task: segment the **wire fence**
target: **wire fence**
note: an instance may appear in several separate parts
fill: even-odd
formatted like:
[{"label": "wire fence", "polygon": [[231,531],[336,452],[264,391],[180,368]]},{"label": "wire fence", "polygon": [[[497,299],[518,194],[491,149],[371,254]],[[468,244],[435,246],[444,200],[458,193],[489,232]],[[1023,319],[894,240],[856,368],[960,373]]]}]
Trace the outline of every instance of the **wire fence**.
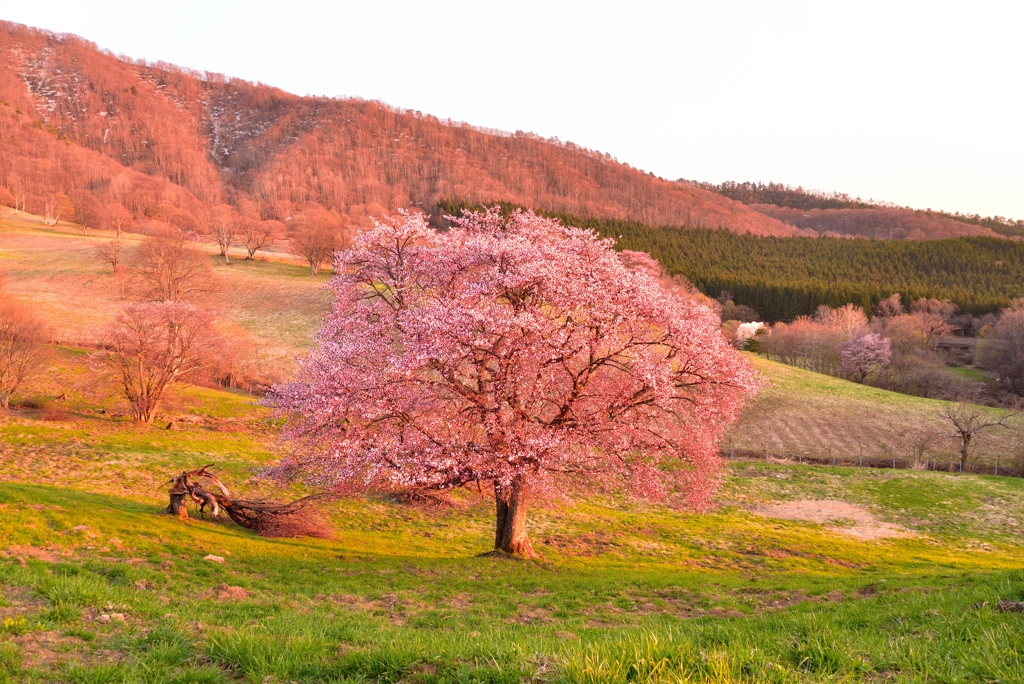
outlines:
[{"label": "wire fence", "polygon": [[841,467],[859,467],[879,469],[894,469],[976,474],[1024,478],[1024,468],[1017,464],[1003,464],[999,458],[995,463],[982,463],[969,461],[961,467],[961,460],[948,458],[942,459],[927,458],[919,459],[904,459],[878,456],[850,458],[827,456],[810,456],[798,453],[729,449],[720,449],[721,458],[735,462],[763,462],[788,465],[817,465]]}]

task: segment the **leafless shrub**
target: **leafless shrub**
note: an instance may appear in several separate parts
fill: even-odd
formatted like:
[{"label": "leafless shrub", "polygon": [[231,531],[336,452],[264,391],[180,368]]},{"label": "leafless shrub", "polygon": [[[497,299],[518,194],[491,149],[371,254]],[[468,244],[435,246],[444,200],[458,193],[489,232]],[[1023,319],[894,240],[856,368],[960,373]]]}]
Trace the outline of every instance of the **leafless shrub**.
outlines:
[{"label": "leafless shrub", "polygon": [[124,260],[125,254],[125,244],[119,239],[115,239],[97,245],[95,249],[97,256],[105,263],[110,266],[112,272],[117,273]]},{"label": "leafless shrub", "polygon": [[152,423],[168,388],[174,382],[198,371],[209,364],[215,345],[215,340],[207,314],[187,303],[164,301],[127,305],[106,331],[106,361],[118,377],[124,395],[131,407],[132,417],[139,422]]},{"label": "leafless shrub", "polygon": [[30,375],[39,370],[45,361],[48,351],[44,344],[46,336],[46,325],[28,306],[15,300],[10,294],[3,291],[3,283],[0,281],[0,407],[9,408],[10,398]]},{"label": "leafless shrub", "polygon": [[132,254],[129,263],[132,272],[133,294],[140,299],[147,301],[188,301],[208,292],[213,288],[212,271],[208,257],[190,244],[186,233],[174,230],[167,230],[147,238]]}]

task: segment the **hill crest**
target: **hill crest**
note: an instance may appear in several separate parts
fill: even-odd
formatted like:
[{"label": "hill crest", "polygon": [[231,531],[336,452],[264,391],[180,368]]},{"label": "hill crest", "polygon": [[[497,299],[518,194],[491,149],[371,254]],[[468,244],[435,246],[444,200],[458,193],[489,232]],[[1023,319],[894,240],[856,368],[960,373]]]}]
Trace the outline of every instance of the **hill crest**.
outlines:
[{"label": "hill crest", "polygon": [[[105,203],[119,200],[110,193],[110,170],[85,151],[95,152],[122,166],[186,191],[191,198],[172,188],[155,189],[125,206],[136,216],[159,213],[158,204],[169,201],[184,212],[201,213],[203,204],[248,204],[264,218],[285,218],[297,207],[313,202],[352,217],[411,206],[430,212],[438,199],[457,198],[477,203],[506,200],[551,211],[567,211],[579,216],[631,219],[659,225],[702,226],[766,235],[795,235],[801,231],[732,200],[687,182],[668,181],[640,171],[603,153],[525,133],[500,133],[364,100],[300,97],[275,88],[210,73],[118,58],[83,39],[0,22],[0,97],[11,106],[2,108],[8,127],[29,125],[68,144],[58,155],[41,143],[12,150],[9,135],[0,140],[0,178],[5,187],[21,184],[30,203],[40,204],[46,193],[88,191]],[[57,167],[43,177],[22,179],[12,167],[45,163]]]}]

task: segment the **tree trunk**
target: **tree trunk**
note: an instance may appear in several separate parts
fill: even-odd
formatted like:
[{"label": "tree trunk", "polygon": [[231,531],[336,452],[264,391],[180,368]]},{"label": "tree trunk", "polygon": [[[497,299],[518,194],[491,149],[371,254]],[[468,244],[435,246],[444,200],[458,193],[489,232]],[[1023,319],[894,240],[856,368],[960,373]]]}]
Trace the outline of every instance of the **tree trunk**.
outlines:
[{"label": "tree trunk", "polygon": [[529,496],[528,482],[523,478],[518,478],[508,485],[495,485],[496,511],[496,523],[495,550],[527,558],[533,558],[537,556],[527,535],[526,518]]},{"label": "tree trunk", "polygon": [[970,436],[966,436],[962,439],[961,456],[961,471],[966,471],[969,450],[971,438]]},{"label": "tree trunk", "polygon": [[175,488],[169,491],[170,500],[166,512],[173,515],[186,519],[189,517],[185,505],[185,500],[187,495],[186,491]]}]

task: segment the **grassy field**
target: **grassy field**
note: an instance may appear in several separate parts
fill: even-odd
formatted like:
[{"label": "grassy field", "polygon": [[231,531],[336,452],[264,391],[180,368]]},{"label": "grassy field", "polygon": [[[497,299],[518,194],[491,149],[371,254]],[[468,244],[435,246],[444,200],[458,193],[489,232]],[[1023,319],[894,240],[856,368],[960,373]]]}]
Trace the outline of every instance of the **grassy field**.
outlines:
[{"label": "grassy field", "polygon": [[[275,452],[273,420],[246,395],[185,386],[164,411],[181,429],[140,428],[119,416],[119,401],[89,367],[86,351],[63,350],[31,391],[36,408],[9,412],[0,423],[0,682],[310,682],[333,681],[478,682],[789,682],[888,681],[933,682],[1024,681],[1024,614],[997,612],[998,600],[1024,600],[1021,526],[1024,521],[1024,480],[938,473],[740,463],[730,470],[717,512],[697,515],[608,498],[540,505],[531,516],[531,533],[543,560],[526,562],[484,555],[493,537],[491,504],[466,492],[444,508],[415,506],[379,497],[352,498],[328,505],[335,540],[267,540],[226,522],[208,519],[185,522],[159,514],[166,503],[165,481],[177,470],[215,462],[230,486],[252,496],[272,493],[256,474]],[[71,387],[67,401],[44,401],[58,387]],[[812,378],[778,379],[776,393]]]},{"label": "grassy field", "polygon": [[[864,458],[911,458],[924,434],[943,435],[950,432],[940,414],[942,403],[883,391],[756,358],[757,367],[775,384],[750,405],[723,447],[767,453],[786,460],[801,456],[834,457],[849,460]],[[99,327],[109,320],[123,303],[114,279],[95,255],[94,248],[111,234],[93,231],[85,238],[73,225],[47,229],[37,217],[5,211],[0,218],[0,271],[5,273],[13,293],[32,302],[55,330],[56,339],[65,344],[95,346]],[[251,350],[250,362],[266,380],[282,380],[310,343],[320,315],[330,306],[330,295],[321,287],[328,276],[310,277],[306,268],[278,253],[262,255],[269,260],[250,262],[237,260],[230,266],[221,265],[214,246],[207,245],[218,283],[216,294],[202,305],[213,308],[229,335]],[[1020,429],[996,429],[981,433],[974,448],[980,462],[1024,465],[1024,440]],[[931,439],[925,457],[946,463],[956,458],[956,443],[949,439]],[[988,379],[985,374],[974,370],[971,379]],[[137,241],[140,237],[126,234],[127,241]]]},{"label": "grassy field", "polygon": [[[0,268],[13,294],[31,302],[52,327],[55,341],[70,345],[96,346],[101,326],[111,319],[124,303],[119,282],[96,255],[95,248],[113,237],[111,231],[91,231],[85,237],[72,226],[44,227],[39,218],[6,210],[0,216]],[[307,267],[280,253],[262,254],[257,261],[234,260],[230,266],[223,265],[214,245],[200,245],[209,253],[214,273],[214,291],[199,304],[214,311],[225,332],[250,350],[253,365],[277,369],[267,380],[290,370],[294,356],[302,353],[310,343],[320,315],[330,306],[330,295],[322,287],[330,273],[311,278]],[[125,233],[122,238],[130,247],[143,239],[139,235]]]},{"label": "grassy field", "polygon": [[[879,458],[912,459],[923,438],[928,444],[923,457],[946,465],[958,459],[959,442],[948,437],[951,427],[941,413],[947,402],[899,394],[811,372],[758,357],[751,357],[755,367],[773,383],[746,407],[741,418],[724,441],[723,448],[769,453],[774,457],[796,461],[800,455],[852,460]],[[1010,428],[993,428],[979,433],[971,449],[978,463],[990,466],[999,459],[1003,466],[1024,467],[1024,419],[1010,421]],[[1000,413],[994,409],[982,409],[994,416]]]},{"label": "grassy field", "polygon": [[[703,516],[609,497],[539,504],[531,513],[530,531],[541,560],[521,561],[486,555],[493,541],[492,503],[466,491],[444,506],[424,506],[373,496],[344,499],[324,506],[336,535],[333,540],[264,539],[221,519],[181,520],[162,515],[170,475],[212,462],[230,487],[248,497],[298,497],[299,488],[276,491],[258,475],[279,449],[273,417],[247,394],[184,385],[174,391],[153,427],[136,426],[88,347],[63,346],[15,399],[20,409],[0,413],[0,682],[150,683],[423,682],[1024,682],[1024,613],[998,611],[999,601],[1024,601],[1024,479],[942,473],[793,465],[798,455],[909,456],[921,432],[943,432],[939,402],[890,393],[751,357],[772,384],[749,406],[722,446],[773,453],[775,463],[731,463],[717,510]],[[96,238],[45,230],[25,218],[0,222],[0,263],[15,293],[35,303],[68,342],[85,343],[121,303],[91,251]],[[268,261],[218,267],[220,317],[252,335],[267,365],[302,353],[328,300],[321,283],[293,264]],[[1012,459],[1020,450],[1020,429],[985,433],[977,447],[981,459]],[[932,459],[952,454],[950,440],[930,445]]]}]

